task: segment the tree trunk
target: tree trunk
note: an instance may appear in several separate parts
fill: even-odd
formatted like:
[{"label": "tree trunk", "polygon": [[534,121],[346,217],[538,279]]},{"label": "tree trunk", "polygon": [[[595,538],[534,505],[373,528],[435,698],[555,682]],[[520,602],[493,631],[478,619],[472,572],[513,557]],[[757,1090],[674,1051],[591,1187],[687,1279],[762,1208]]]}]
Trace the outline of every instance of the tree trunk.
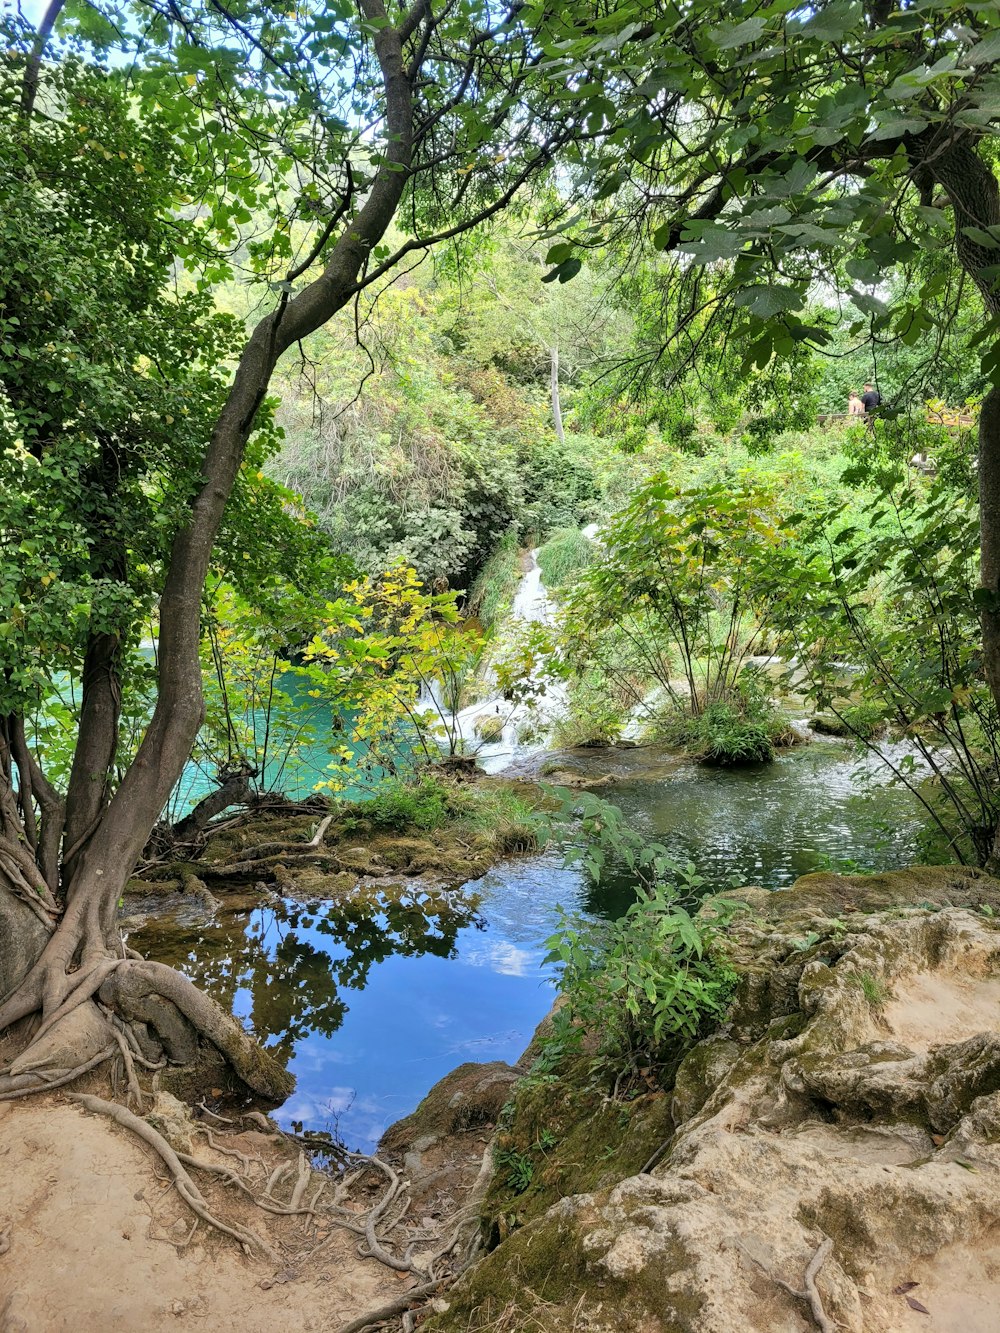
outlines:
[{"label": "tree trunk", "polygon": [[560,443],[564,443],[564,433],[561,407],[559,377],[559,353],[557,344],[553,344],[550,350],[550,379],[552,410],[555,434]]},{"label": "tree trunk", "polygon": [[211,820],[223,811],[234,805],[249,803],[253,793],[250,780],[254,773],[242,770],[228,776],[217,789],[200,800],[189,814],[175,824],[169,833],[173,842],[182,842],[195,836],[203,831]]},{"label": "tree trunk", "polygon": [[982,405],[979,424],[979,478],[981,585],[986,595],[982,601],[981,616],[985,676],[994,698],[1000,702],[1000,391],[995,387],[989,391]]},{"label": "tree trunk", "polygon": [[[94,1002],[99,995],[143,1040],[148,1057],[187,1060],[202,1041],[218,1050],[252,1089],[277,1101],[292,1089],[291,1077],[231,1018],[175,971],[128,956],[117,931],[117,908],[124,886],[189,757],[204,715],[200,660],[201,600],[217,533],[275,364],[285,350],[323,325],[352,299],[361,269],[391,223],[409,179],[413,139],[412,91],[403,56],[403,33],[388,25],[382,0],[360,0],[366,21],[380,25],[373,38],[385,93],[385,144],[382,162],[359,213],[347,221],[320,276],[261,320],[248,340],[204,457],[202,486],[173,542],[160,599],[160,633],[156,706],[136,756],[107,806],[97,759],[110,766],[117,729],[115,645],[95,634],[88,650],[90,712],[86,705],[67,807],[75,841],[65,844],[62,871],[65,909],[53,930],[48,907],[56,907],[36,865],[7,825],[18,818],[6,736],[0,759],[0,829],[0,927],[15,922],[0,936],[7,959],[0,975],[0,1035],[23,1020],[41,1015],[28,1047],[0,1076],[0,1099],[57,1085],[117,1053],[117,1036]],[[25,883],[25,856],[39,883]]]}]

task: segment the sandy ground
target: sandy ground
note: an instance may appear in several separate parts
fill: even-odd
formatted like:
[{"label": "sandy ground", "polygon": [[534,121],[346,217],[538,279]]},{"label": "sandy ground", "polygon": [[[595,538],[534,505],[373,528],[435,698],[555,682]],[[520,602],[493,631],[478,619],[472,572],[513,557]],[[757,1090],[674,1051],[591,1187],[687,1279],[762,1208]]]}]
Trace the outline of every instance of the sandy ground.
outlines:
[{"label": "sandy ground", "polygon": [[[917,973],[897,984],[892,999],[882,1011],[882,1016],[893,1035],[915,1052],[922,1053],[937,1045],[965,1041],[975,1033],[1000,1030],[1000,978],[965,976],[946,971]],[[1000,1330],[1000,1310],[996,1327]]]},{"label": "sandy ground", "polygon": [[[160,1159],[123,1130],[55,1096],[0,1103],[0,1237],[9,1229],[8,1249],[0,1255],[0,1333],[148,1333],[189,1328],[211,1333],[282,1333],[286,1330],[334,1330],[364,1310],[398,1297],[414,1280],[357,1255],[355,1238],[342,1229],[264,1214],[223,1184],[203,1190],[218,1215],[237,1220],[265,1235],[282,1254],[281,1267],[261,1257],[247,1258],[235,1242],[200,1226],[185,1246],[193,1218],[165,1177]],[[269,1136],[251,1131],[231,1141],[245,1152],[267,1158]]]}]

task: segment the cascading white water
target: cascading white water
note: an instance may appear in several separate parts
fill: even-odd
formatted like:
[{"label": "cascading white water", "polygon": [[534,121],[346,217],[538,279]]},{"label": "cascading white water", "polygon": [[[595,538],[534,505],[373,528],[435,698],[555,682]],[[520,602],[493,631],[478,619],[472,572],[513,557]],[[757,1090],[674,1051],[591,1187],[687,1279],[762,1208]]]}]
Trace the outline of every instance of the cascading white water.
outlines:
[{"label": "cascading white water", "polygon": [[530,566],[523,576],[513,601],[511,614],[513,619],[530,622],[551,623],[554,607],[542,581],[542,572],[538,562],[538,547],[529,552]]},{"label": "cascading white water", "polygon": [[[466,752],[475,752],[481,768],[488,773],[497,773],[508,767],[518,755],[545,747],[548,727],[566,710],[566,692],[563,684],[544,680],[536,667],[531,678],[538,687],[529,703],[512,704],[496,689],[484,700],[452,714],[446,714],[439,685],[433,681],[422,690],[420,703],[446,720],[448,729],[461,738]],[[531,623],[553,624],[555,605],[543,585],[537,547],[529,553],[529,566],[523,575],[513,600],[510,618],[499,628],[490,656],[493,661],[502,658],[506,648],[512,647],[522,626]],[[499,740],[484,742],[478,735],[479,726],[491,718],[500,718],[502,732]],[[493,682],[493,672],[487,667],[485,678],[488,689]]]}]

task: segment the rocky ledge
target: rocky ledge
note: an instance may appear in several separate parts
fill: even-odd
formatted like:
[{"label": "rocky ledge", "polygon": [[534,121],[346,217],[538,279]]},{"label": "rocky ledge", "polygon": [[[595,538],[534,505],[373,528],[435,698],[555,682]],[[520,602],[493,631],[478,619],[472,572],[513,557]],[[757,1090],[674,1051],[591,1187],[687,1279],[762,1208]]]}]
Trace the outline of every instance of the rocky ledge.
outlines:
[{"label": "rocky ledge", "polygon": [[741,978],[728,1023],[685,1053],[669,1086],[651,1086],[622,1100],[594,1085],[586,1062],[536,1071],[517,1086],[494,1150],[494,1178],[485,1203],[484,1228],[494,1248],[447,1295],[425,1327],[429,1330],[635,1331],[674,1333],[789,1333],[816,1328],[864,1333],[909,1329],[982,1333],[997,1328],[1000,1305],[1000,927],[1000,883],[977,871],[939,867],[872,876],[811,875],[786,892],[740,891],[749,909],[732,931],[732,957]]}]

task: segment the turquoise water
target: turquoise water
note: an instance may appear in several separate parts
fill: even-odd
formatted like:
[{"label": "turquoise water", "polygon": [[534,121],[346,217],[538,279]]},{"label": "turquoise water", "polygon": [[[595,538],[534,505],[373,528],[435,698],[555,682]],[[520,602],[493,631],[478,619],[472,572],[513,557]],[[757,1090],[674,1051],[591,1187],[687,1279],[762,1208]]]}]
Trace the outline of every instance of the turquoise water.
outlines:
[{"label": "turquoise water", "polygon": [[[287,1052],[299,1086],[277,1116],[317,1130],[337,1130],[351,1147],[371,1149],[387,1126],[412,1110],[434,1082],[464,1060],[517,1060],[553,999],[553,973],[543,964],[545,939],[556,927],[559,905],[595,916],[619,916],[633,897],[628,881],[615,871],[595,886],[551,852],[501,862],[481,880],[451,894],[433,893],[415,884],[393,899],[368,888],[335,903],[300,904],[282,899],[223,913],[212,923],[159,922],[132,937],[136,948],[180,967],[252,1026],[262,1040]],[[733,879],[778,890],[809,870],[856,864],[872,871],[912,862],[925,828],[920,810],[907,791],[885,785],[884,772],[867,760],[860,770],[847,745],[823,742],[788,752],[773,764],[753,770],[710,770],[649,750],[578,752],[573,764],[618,779],[600,792],[623,809],[631,825],[694,861],[710,889],[727,887]]]},{"label": "turquoise water", "polygon": [[[286,695],[291,706],[274,705],[269,714],[265,708],[254,709],[236,720],[240,752],[261,770],[254,786],[261,792],[279,792],[293,800],[304,799],[328,782],[332,775],[330,766],[336,749],[344,744],[354,751],[353,781],[340,792],[347,800],[363,797],[367,789],[386,775],[385,768],[371,761],[366,747],[349,739],[353,720],[351,713],[334,711],[328,701],[310,697],[311,681],[292,671],[277,677],[274,686]],[[209,742],[203,732],[195,757],[188,763],[169,801],[168,814],[173,821],[185,815],[200,799],[218,787],[218,765],[231,759],[219,741]],[[413,750],[412,739],[402,734],[395,751],[399,767],[408,767]]]}]

